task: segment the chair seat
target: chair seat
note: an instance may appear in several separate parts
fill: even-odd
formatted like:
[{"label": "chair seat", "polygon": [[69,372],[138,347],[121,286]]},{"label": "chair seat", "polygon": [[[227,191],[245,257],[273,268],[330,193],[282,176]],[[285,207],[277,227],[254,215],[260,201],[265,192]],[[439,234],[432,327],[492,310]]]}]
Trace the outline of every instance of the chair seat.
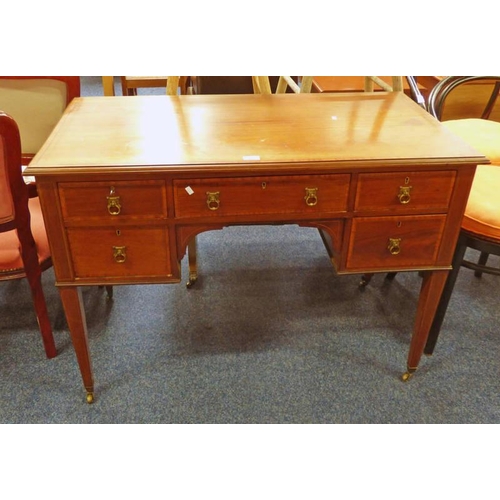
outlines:
[{"label": "chair seat", "polygon": [[500,123],[495,121],[471,118],[473,119],[466,119],[452,120],[441,122],[450,130],[484,155],[493,163],[500,164]]},{"label": "chair seat", "polygon": [[[15,271],[24,267],[20,251],[20,245],[16,230],[0,233],[0,274]],[[40,206],[39,197],[29,199],[29,207],[31,218],[31,230],[36,243],[37,251],[40,263],[42,263],[50,257],[50,251]]]},{"label": "chair seat", "polygon": [[462,224],[462,228],[466,231],[473,233],[487,239],[500,241],[500,198],[498,194],[500,191],[500,165],[494,165],[478,166],[475,175]]},{"label": "chair seat", "polygon": [[500,240],[500,199],[498,195],[500,188],[500,122],[481,119],[460,119],[442,122],[447,128],[467,142],[490,160],[493,165],[481,166],[477,167],[462,225],[464,230],[490,240]]}]

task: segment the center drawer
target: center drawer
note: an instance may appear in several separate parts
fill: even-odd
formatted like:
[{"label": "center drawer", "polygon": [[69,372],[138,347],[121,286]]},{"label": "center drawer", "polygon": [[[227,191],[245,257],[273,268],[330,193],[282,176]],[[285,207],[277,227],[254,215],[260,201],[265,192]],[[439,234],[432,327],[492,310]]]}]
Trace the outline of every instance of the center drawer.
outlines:
[{"label": "center drawer", "polygon": [[346,212],[347,208],[350,174],[334,174],[332,175],[312,175],[224,178],[174,180],[175,217],[179,218],[236,215],[324,213]]}]

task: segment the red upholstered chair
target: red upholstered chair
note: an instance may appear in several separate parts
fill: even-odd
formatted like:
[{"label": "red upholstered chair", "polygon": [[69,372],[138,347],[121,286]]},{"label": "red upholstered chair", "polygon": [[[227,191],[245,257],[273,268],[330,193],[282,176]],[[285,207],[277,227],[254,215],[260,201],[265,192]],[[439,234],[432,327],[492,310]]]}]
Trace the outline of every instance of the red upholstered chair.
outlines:
[{"label": "red upholstered chair", "polygon": [[16,279],[27,277],[34,303],[35,310],[47,357],[52,358],[57,354],[45,300],[41,284],[41,272],[52,265],[49,247],[38,197],[30,197],[28,187],[22,178],[20,133],[17,125],[13,118],[0,111],[0,281]]},{"label": "red upholstered chair", "polygon": [[[76,97],[81,96],[80,76],[0,76],[0,110],[11,117],[17,125],[21,150],[17,166],[9,164],[9,171],[28,164],[46,140],[61,117],[69,103]],[[30,229],[25,223],[26,217],[20,217],[23,226],[17,226],[14,219],[9,220],[8,209],[0,218],[0,281],[4,280],[27,277],[33,292],[38,319],[48,358],[56,356],[56,350],[37,273],[51,266],[51,262],[35,184],[23,185],[14,180],[17,191],[12,191],[12,196],[16,201],[19,195],[23,200],[27,189],[30,197],[29,204],[31,215],[31,228],[39,253],[39,267],[36,263],[36,254],[25,249],[33,245],[28,235],[22,237],[25,245],[20,244],[21,235]],[[0,202],[3,212],[11,199],[10,191],[13,180],[4,176],[1,178],[3,186],[0,196]],[[12,157],[11,144],[7,143],[7,150]],[[111,286],[107,294],[111,297]],[[5,162],[3,152],[1,161]],[[19,227],[26,228],[20,231]],[[22,182],[21,172],[19,178]]]},{"label": "red upholstered chair", "polygon": [[22,165],[27,165],[43,144],[61,117],[68,104],[76,97],[80,97],[80,76],[0,76],[0,110],[14,118],[20,130],[22,150]]}]

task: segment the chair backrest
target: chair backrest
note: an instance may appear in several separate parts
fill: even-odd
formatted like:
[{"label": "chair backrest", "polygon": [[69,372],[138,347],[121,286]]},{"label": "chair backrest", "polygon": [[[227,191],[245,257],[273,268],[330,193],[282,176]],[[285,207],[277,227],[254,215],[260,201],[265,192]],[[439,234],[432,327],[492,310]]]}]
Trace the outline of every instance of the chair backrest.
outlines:
[{"label": "chair backrest", "polygon": [[[263,76],[252,76],[253,91],[257,94],[270,94],[274,93],[279,94],[288,92],[295,93],[310,93],[311,91],[313,76],[307,76],[298,77],[284,76],[275,77]],[[276,84],[274,85],[273,79],[275,79]]]},{"label": "chair backrest", "polygon": [[8,162],[6,157],[8,144],[7,146],[3,133],[0,136],[0,228],[13,221],[15,212],[10,189],[9,178],[9,174],[7,170]]},{"label": "chair backrest", "polygon": [[440,81],[430,92],[428,100],[428,111],[439,120],[449,120],[461,118],[479,118],[500,121],[500,103],[498,98],[500,90],[500,76],[449,76]]},{"label": "chair backrest", "polygon": [[9,231],[15,228],[19,229],[22,225],[27,223],[28,228],[30,218],[28,206],[28,188],[22,177],[20,136],[18,127],[13,118],[0,111],[0,232]]},{"label": "chair backrest", "polygon": [[[300,77],[300,84],[293,78],[289,76],[280,76],[276,88],[275,93],[280,94],[291,90],[293,93],[310,93],[312,89],[313,76],[304,76]],[[364,90],[371,93],[374,89],[374,84],[386,91],[403,91],[402,76],[392,76],[392,86],[383,80],[376,76],[366,76],[364,79]],[[269,94],[273,93],[269,78],[265,76],[253,76],[252,79],[255,93],[265,94]]]},{"label": "chair backrest", "polygon": [[22,163],[27,164],[38,151],[45,141],[61,117],[64,111],[73,98],[80,96],[80,76],[0,76],[0,109],[14,118],[20,130],[22,150]]},{"label": "chair backrest", "polygon": [[[194,94],[254,94],[254,84],[252,76],[192,76],[191,80]],[[270,76],[269,81],[271,92],[275,92],[277,87],[280,76]],[[296,83],[297,77],[291,77]],[[291,88],[286,91],[292,92]]]}]

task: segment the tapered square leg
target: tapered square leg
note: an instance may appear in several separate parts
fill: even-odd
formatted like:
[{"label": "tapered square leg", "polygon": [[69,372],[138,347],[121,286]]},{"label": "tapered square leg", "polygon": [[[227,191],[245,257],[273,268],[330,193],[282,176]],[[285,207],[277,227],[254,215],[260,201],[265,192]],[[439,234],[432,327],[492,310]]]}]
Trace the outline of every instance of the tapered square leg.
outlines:
[{"label": "tapered square leg", "polygon": [[417,309],[413,335],[411,340],[407,364],[407,371],[402,377],[404,381],[408,380],[412,374],[417,368],[424,350],[428,337],[444,287],[449,271],[444,270],[442,271],[428,271],[424,273]]},{"label": "tapered square leg", "polygon": [[81,291],[80,287],[60,287],[59,291],[64,309],[69,329],[83,381],[84,386],[87,393],[87,402],[92,404],[94,396],[94,384],[90,357],[88,343],[87,326]]}]

